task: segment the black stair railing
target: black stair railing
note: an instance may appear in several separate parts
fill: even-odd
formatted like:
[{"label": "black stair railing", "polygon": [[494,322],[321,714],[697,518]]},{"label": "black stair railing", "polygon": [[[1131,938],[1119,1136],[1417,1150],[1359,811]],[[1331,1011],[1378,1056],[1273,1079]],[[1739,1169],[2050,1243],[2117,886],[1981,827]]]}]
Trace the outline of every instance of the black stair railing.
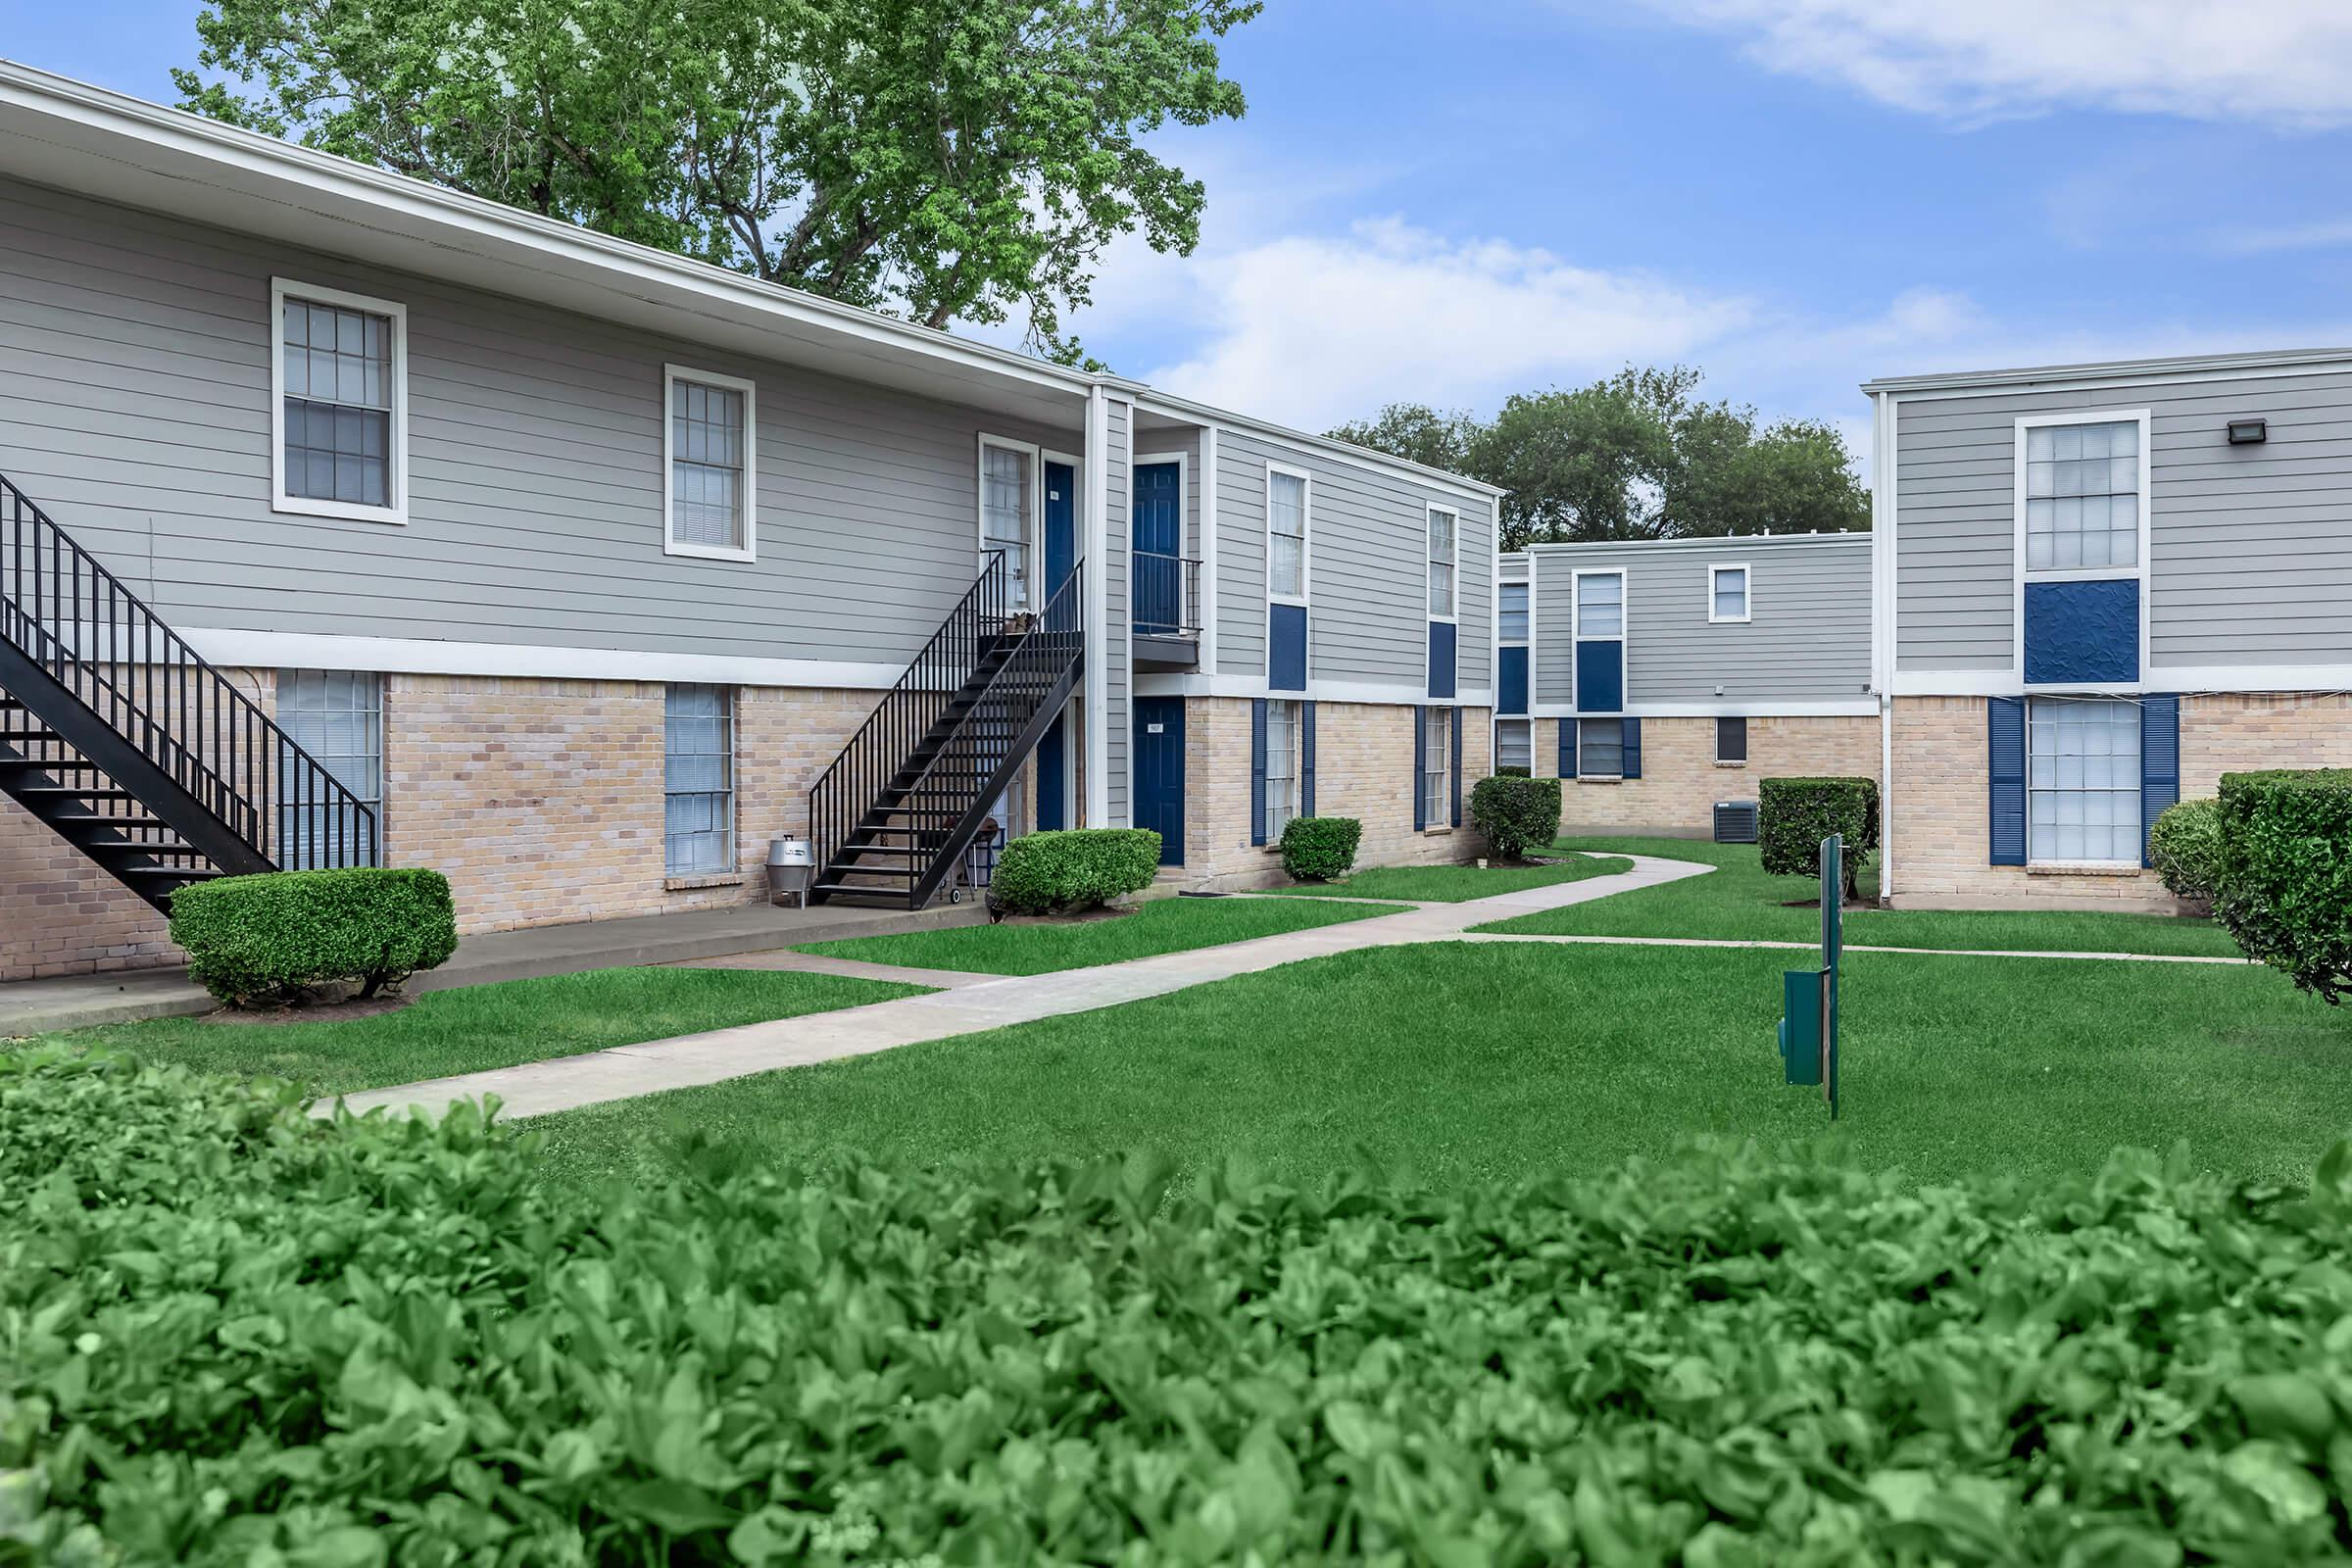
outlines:
[{"label": "black stair railing", "polygon": [[814,863],[820,869],[830,864],[885,791],[899,779],[908,760],[1003,637],[1011,612],[1011,580],[1004,551],[991,551],[978,577],[813,787],[809,796],[809,828]]},{"label": "black stair railing", "polygon": [[[48,727],[32,761],[65,760],[70,751],[87,752],[75,732],[90,721],[120,737],[251,852],[223,869],[375,863],[378,855],[376,814],[10,480],[0,474],[0,641],[13,650],[22,690],[13,695]],[[74,714],[47,711],[61,695]]]}]

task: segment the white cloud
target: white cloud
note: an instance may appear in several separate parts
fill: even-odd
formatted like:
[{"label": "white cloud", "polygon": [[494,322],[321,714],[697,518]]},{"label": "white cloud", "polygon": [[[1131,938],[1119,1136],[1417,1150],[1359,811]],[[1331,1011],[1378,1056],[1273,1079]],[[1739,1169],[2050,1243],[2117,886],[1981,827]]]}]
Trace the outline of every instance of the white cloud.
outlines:
[{"label": "white cloud", "polygon": [[1645,0],[1659,14],[1740,37],[1751,55],[1773,69],[1841,83],[1902,109],[1966,120],[1988,120],[2073,107],[2249,121],[2305,128],[2352,123],[2352,7],[2341,0]]},{"label": "white cloud", "polygon": [[1316,430],[1397,400],[1489,410],[1506,393],[1606,373],[1629,361],[1645,363],[1690,358],[1749,320],[1751,310],[1740,299],[1707,295],[1644,276],[1578,268],[1548,252],[1500,240],[1448,240],[1395,219],[1361,220],[1339,236],[1285,235],[1194,261],[1190,270],[1192,346],[1179,360],[1147,370],[1145,379],[1175,392]]}]

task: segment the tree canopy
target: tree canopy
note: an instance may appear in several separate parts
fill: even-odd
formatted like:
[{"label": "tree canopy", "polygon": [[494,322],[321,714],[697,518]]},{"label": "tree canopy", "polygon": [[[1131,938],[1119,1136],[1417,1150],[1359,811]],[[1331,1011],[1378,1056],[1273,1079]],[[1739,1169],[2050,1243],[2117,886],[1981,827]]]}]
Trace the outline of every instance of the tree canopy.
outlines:
[{"label": "tree canopy", "polygon": [[1491,421],[1411,403],[1390,404],[1370,419],[1342,425],[1331,436],[1505,487],[1501,548],[1516,550],[1530,543],[1866,529],[1870,499],[1853,471],[1842,435],[1820,420],[1786,419],[1760,427],[1753,407],[1696,399],[1701,372],[1686,367],[1626,369],[1585,387],[1511,395]]},{"label": "tree canopy", "polygon": [[173,73],[187,109],[406,174],[931,325],[1022,319],[1033,348],[1068,362],[1081,356],[1062,321],[1088,299],[1102,251],[1114,237],[1139,230],[1154,249],[1188,254],[1197,242],[1204,188],[1144,145],[1153,130],[1242,117],[1243,91],[1220,74],[1218,39],[1261,9],[1255,0],[215,0],[199,19],[198,70]]}]

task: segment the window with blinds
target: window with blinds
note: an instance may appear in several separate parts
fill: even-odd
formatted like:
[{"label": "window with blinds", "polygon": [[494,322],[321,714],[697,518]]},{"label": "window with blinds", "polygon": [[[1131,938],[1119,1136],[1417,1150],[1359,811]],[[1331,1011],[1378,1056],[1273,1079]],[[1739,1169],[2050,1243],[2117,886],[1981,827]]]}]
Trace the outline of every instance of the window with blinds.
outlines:
[{"label": "window with blinds", "polygon": [[668,459],[665,546],[669,553],[746,560],[754,553],[751,526],[754,506],[755,396],[750,383],[671,367],[667,372],[666,447]]},{"label": "window with blinds", "polygon": [[734,792],[732,746],[732,695],[728,688],[709,685],[670,685],[665,691],[665,872],[672,877],[725,873],[735,869]]},{"label": "window with blinds", "polygon": [[[288,737],[376,816],[377,828],[371,844],[352,806],[283,802],[278,806],[280,863],[286,870],[381,863],[383,824],[383,729],[381,677],[375,673],[286,669],[276,673],[276,720]],[[291,757],[279,770],[280,780],[297,777]]]},{"label": "window with blinds", "polygon": [[1303,599],[1306,592],[1307,480],[1301,475],[1272,469],[1268,475],[1269,593],[1277,598]]}]

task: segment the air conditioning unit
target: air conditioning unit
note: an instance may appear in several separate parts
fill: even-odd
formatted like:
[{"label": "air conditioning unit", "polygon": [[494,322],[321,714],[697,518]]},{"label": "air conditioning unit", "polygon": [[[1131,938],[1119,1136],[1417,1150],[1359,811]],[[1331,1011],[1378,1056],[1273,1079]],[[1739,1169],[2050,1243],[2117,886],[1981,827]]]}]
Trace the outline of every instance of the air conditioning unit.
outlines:
[{"label": "air conditioning unit", "polygon": [[1713,809],[1714,842],[1726,844],[1752,844],[1758,842],[1759,806],[1756,802],[1715,802]]}]

